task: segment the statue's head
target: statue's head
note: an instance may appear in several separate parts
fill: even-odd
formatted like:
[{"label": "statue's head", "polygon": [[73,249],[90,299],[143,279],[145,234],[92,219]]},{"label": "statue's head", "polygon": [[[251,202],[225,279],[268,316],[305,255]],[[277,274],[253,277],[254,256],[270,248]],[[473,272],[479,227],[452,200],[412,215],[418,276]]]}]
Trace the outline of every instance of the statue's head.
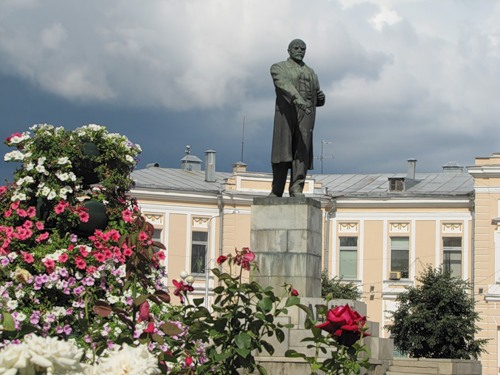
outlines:
[{"label": "statue's head", "polygon": [[290,56],[294,61],[298,62],[302,62],[305,55],[306,50],[306,46],[305,42],[300,39],[295,39],[290,42],[290,43],[288,47],[288,52]]}]

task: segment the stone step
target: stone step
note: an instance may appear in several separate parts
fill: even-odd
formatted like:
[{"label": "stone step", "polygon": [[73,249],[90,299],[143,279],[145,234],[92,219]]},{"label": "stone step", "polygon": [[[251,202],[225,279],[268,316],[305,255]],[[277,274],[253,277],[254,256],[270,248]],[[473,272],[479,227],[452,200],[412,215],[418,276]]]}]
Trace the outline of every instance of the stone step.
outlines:
[{"label": "stone step", "polygon": [[420,374],[424,375],[433,374],[438,374],[438,369],[434,367],[421,367],[392,365],[392,366],[389,367],[387,375],[391,375],[392,373],[397,374],[406,374],[404,375],[413,374]]}]

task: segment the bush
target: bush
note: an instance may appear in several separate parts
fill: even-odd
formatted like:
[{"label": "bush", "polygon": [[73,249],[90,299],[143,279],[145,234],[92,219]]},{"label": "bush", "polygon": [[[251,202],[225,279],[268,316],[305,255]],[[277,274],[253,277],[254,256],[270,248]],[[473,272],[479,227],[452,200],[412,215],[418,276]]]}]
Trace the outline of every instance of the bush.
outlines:
[{"label": "bush", "polygon": [[358,300],[361,298],[361,294],[354,283],[350,282],[344,282],[342,277],[336,277],[329,279],[326,271],[323,271],[321,278],[322,288],[322,297],[329,300],[334,299],[341,299]]},{"label": "bush", "polygon": [[400,294],[397,299],[399,306],[393,314],[393,324],[387,327],[394,339],[395,346],[412,357],[467,359],[476,359],[483,352],[487,339],[475,339],[475,335],[479,330],[476,324],[480,319],[478,313],[474,311],[475,302],[469,295],[470,283],[459,278],[453,276],[448,272],[429,266],[417,279],[421,284],[416,287],[409,287],[405,292]]}]

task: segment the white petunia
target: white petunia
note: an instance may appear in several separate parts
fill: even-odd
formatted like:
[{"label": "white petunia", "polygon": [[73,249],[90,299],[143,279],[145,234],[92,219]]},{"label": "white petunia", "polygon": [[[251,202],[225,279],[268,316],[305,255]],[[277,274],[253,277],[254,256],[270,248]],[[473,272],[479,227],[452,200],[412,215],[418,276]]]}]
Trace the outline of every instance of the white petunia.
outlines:
[{"label": "white petunia", "polygon": [[27,171],[31,171],[34,167],[34,163],[30,162],[26,163],[24,167]]},{"label": "white petunia", "polygon": [[67,181],[69,178],[69,174],[65,172],[57,171],[55,174],[58,179],[62,181]]},{"label": "white petunia", "polygon": [[4,161],[21,161],[24,159],[25,155],[21,152],[17,150],[13,151],[6,153],[4,157]]},{"label": "white petunia", "polygon": [[67,157],[60,157],[59,159],[58,157],[57,164],[62,165],[70,164],[71,163],[69,158]]},{"label": "white petunia", "polygon": [[48,201],[49,200],[52,200],[56,198],[57,196],[56,192],[53,190],[51,190],[47,196]]}]

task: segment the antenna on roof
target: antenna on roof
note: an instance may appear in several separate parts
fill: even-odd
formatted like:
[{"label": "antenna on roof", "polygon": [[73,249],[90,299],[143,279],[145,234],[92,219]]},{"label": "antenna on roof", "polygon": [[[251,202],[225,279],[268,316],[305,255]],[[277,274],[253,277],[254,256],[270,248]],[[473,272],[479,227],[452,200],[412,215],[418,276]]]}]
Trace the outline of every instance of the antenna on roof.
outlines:
[{"label": "antenna on roof", "polygon": [[245,116],[243,116],[242,131],[241,149],[241,154],[240,161],[243,162],[244,152],[244,143],[245,125]]}]

